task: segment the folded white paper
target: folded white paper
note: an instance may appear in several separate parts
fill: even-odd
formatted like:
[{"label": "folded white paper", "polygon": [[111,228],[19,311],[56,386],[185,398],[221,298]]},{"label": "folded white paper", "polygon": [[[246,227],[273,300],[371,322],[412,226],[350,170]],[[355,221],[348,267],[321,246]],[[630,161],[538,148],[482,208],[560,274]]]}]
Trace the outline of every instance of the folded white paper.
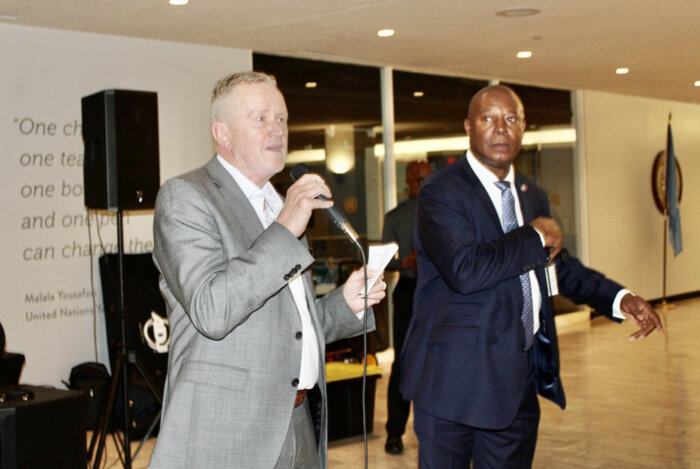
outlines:
[{"label": "folded white paper", "polygon": [[[368,279],[367,291],[370,291],[388,263],[395,255],[398,250],[398,244],[394,242],[388,244],[371,246],[369,247],[368,270],[374,270],[378,272],[374,277]],[[364,297],[364,291],[360,293]]]}]

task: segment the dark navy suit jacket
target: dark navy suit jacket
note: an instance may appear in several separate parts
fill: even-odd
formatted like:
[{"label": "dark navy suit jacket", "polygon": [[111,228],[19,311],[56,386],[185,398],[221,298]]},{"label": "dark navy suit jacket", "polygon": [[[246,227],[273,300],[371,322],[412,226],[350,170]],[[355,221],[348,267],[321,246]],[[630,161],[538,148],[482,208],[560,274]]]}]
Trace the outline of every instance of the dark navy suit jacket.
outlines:
[{"label": "dark navy suit jacket", "polygon": [[[522,294],[519,275],[535,268],[543,301],[540,316],[541,329],[536,338],[533,353],[537,369],[537,391],[565,408],[565,398],[559,375],[559,355],[551,302],[546,290],[544,268],[548,261],[548,253],[535,229],[527,223],[540,216],[551,216],[545,192],[518,172],[515,181],[524,222],[523,226],[504,234],[496,211],[486,191],[465,157],[430,176],[423,184],[418,199],[414,240],[418,263],[418,280],[411,320],[401,358],[401,391],[404,399],[414,401],[415,406],[437,417],[475,427],[489,429],[504,429],[513,421],[524,391],[528,369],[528,355],[524,350],[524,335],[520,315],[522,308]],[[560,293],[577,303],[587,303],[612,318],[612,303],[622,286],[587,268],[564,251],[555,259]]]}]

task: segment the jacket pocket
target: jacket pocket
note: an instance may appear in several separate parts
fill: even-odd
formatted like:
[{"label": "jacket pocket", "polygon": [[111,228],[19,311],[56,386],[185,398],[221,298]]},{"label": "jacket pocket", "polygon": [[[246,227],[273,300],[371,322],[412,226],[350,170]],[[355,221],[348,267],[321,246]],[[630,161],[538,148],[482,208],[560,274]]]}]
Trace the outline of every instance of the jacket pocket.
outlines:
[{"label": "jacket pocket", "polygon": [[242,368],[202,361],[188,361],[183,364],[177,379],[200,384],[221,387],[238,391],[242,390],[248,378],[248,370]]}]

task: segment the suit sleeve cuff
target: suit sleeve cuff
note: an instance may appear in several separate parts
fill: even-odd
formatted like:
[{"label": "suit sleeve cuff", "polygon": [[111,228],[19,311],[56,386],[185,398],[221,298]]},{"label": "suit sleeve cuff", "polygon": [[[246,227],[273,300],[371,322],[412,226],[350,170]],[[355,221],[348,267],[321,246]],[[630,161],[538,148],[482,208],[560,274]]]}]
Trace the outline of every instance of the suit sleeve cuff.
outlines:
[{"label": "suit sleeve cuff", "polygon": [[632,292],[624,288],[618,292],[613,303],[612,311],[613,317],[617,319],[624,320],[625,318],[621,311],[620,305],[623,297],[628,293],[637,296]]}]

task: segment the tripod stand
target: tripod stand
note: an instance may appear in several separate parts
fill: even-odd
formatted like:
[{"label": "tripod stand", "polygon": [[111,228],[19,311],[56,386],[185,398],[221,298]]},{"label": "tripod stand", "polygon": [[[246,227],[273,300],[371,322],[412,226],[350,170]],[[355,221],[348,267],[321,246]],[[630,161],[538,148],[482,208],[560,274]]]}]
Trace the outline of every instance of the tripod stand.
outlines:
[{"label": "tripod stand", "polygon": [[[112,370],[113,374],[104,408],[100,416],[97,428],[93,434],[88,452],[88,459],[92,461],[92,456],[98,437],[97,451],[92,465],[93,469],[98,469],[104,448],[106,435],[110,423],[117,394],[117,390],[120,383],[122,387],[124,435],[122,446],[124,468],[131,469],[130,425],[129,378],[129,365],[133,366],[147,384],[149,389],[161,406],[162,404],[162,396],[159,390],[154,386],[152,377],[148,374],[133,351],[128,350],[126,319],[127,314],[125,306],[123,235],[123,216],[121,208],[117,212],[118,250],[119,308],[121,336],[117,355],[116,364]],[[142,440],[146,441],[151,434],[160,416],[159,411]]]}]

